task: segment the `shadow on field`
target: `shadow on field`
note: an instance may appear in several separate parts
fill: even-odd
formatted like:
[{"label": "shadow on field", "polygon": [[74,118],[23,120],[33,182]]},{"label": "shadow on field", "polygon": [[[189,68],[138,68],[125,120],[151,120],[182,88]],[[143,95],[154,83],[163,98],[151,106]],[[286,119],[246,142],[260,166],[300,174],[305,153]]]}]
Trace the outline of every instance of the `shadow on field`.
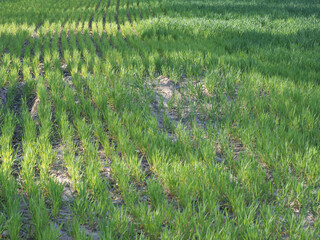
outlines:
[{"label": "shadow on field", "polygon": [[[159,52],[168,52],[169,56],[179,52],[192,51],[190,61],[199,52],[204,55],[209,52],[216,58],[223,58],[227,64],[242,71],[254,70],[268,76],[280,76],[298,82],[312,82],[319,85],[320,79],[320,62],[316,60],[320,58],[320,31],[311,29],[312,25],[297,31],[291,28],[291,33],[285,33],[280,26],[277,32],[269,26],[260,26],[260,31],[246,30],[245,26],[241,32],[222,21],[208,31],[210,36],[206,36],[206,26],[199,26],[196,36],[192,30],[197,28],[197,23],[185,29],[185,22],[173,20],[177,27],[172,24],[158,24],[148,29],[145,25],[140,32],[142,39],[150,39],[146,43],[150,49],[158,48]],[[249,22],[253,15],[265,16],[270,15],[279,18],[316,15],[320,15],[320,4],[315,1],[304,3],[292,0],[285,3],[265,0],[258,3],[250,3],[246,1],[229,2],[195,1],[178,0],[170,2],[164,2],[162,6],[171,8],[182,16],[195,17],[199,14],[216,17],[222,14],[221,18],[235,18],[239,16],[248,16],[248,24],[253,24]],[[19,56],[24,46],[17,50],[19,44],[15,44],[18,35],[3,33],[2,37],[9,39],[8,48],[17,49],[10,55]],[[70,23],[74,17],[76,22],[79,15],[93,15],[95,8],[70,8],[73,14]],[[69,13],[60,9],[53,9],[50,14],[54,15],[57,20]],[[39,19],[35,17],[34,23],[31,17],[29,24],[37,23]],[[25,15],[37,14],[31,10]],[[10,22],[10,18],[1,18],[5,21]],[[19,32],[19,34],[28,34],[28,32]]]},{"label": "shadow on field", "polygon": [[182,0],[178,1],[171,1],[164,6],[164,8],[169,8],[182,14],[187,14],[188,17],[207,17],[222,18],[227,17],[236,18],[240,16],[270,16],[275,19],[280,19],[294,17],[308,17],[312,15],[320,16],[320,5],[318,1],[308,1],[304,2],[300,1],[280,1],[264,0],[259,2],[241,1],[189,1]]},{"label": "shadow on field", "polygon": [[[78,21],[80,15],[83,18],[87,16],[90,16],[96,12],[96,6],[92,7],[85,6],[91,1],[87,0],[82,3],[82,5],[76,6],[72,6],[66,11],[63,7],[59,8],[51,8],[50,11],[41,11],[36,8],[20,8],[21,0],[15,0],[13,5],[13,3],[9,1],[6,1],[11,4],[9,8],[5,6],[5,3],[1,6],[0,11],[1,18],[0,19],[0,24],[12,23],[19,24],[37,25],[41,22],[57,23],[59,24],[64,19],[69,18],[70,22],[74,21]],[[120,5],[119,11],[118,15],[124,17],[119,19],[120,23],[123,24],[129,21],[127,17],[126,1],[121,0]],[[112,19],[106,19],[107,22],[114,21],[114,16],[116,12],[115,4],[107,9],[103,9],[104,13],[108,12]],[[140,5],[139,9],[142,13],[146,13],[151,14],[148,5]],[[160,6],[156,6],[152,8],[155,11],[161,11]],[[15,5],[16,3],[17,7],[11,7]],[[99,19],[102,20],[102,17]],[[86,20],[89,21],[89,19]]]},{"label": "shadow on field", "polygon": [[320,30],[305,29],[290,34],[250,31],[240,32],[233,30],[225,30],[217,31],[205,40],[205,36],[200,34],[196,38],[190,31],[190,34],[176,29],[171,29],[164,25],[162,30],[159,25],[156,30],[148,29],[141,34],[146,39],[150,39],[150,48],[154,43],[152,39],[161,32],[162,36],[158,36],[158,45],[163,45],[170,46],[170,54],[182,52],[188,49],[194,52],[210,52],[217,58],[224,58],[226,63],[233,67],[240,69],[242,71],[248,71],[253,69],[267,76],[280,76],[298,82],[312,82],[316,84],[320,84],[320,76],[319,72],[320,66],[320,62],[316,60],[320,58]]}]

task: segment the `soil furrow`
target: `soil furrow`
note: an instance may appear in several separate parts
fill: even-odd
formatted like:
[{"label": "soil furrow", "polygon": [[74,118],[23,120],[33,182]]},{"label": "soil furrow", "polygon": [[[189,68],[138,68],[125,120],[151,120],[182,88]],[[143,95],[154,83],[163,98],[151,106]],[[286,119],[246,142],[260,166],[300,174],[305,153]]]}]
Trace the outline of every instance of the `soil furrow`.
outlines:
[{"label": "soil furrow", "polygon": [[140,20],[144,19],[142,17],[140,6],[140,2],[138,1],[137,1],[137,6],[139,14]]},{"label": "soil furrow", "polygon": [[108,0],[108,1],[105,12],[103,16],[103,22],[102,20],[103,24],[103,28],[105,28],[106,21],[106,17],[111,1],[112,0]]},{"label": "soil furrow", "polygon": [[95,15],[102,1],[103,0],[100,0],[91,16],[89,22],[88,26],[89,28],[89,32],[92,36],[92,25],[94,18]]},{"label": "soil furrow", "polygon": [[117,30],[120,31],[120,26],[118,17],[119,11],[120,0],[117,0],[116,9],[116,11],[114,17],[115,21],[117,25]]}]

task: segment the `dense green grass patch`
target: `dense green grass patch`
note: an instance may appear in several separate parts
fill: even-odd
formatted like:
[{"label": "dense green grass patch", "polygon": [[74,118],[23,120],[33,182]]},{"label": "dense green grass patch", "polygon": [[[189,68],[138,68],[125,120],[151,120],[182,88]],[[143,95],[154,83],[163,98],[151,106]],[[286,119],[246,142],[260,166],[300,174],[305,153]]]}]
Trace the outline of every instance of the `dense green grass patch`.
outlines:
[{"label": "dense green grass patch", "polygon": [[230,0],[226,1],[192,0],[155,1],[151,0],[74,0],[68,1],[17,0],[0,2],[0,237],[11,239],[57,239],[65,237],[75,239],[258,239],[318,239],[320,230],[320,162],[319,158],[320,122],[320,5],[318,1]]}]

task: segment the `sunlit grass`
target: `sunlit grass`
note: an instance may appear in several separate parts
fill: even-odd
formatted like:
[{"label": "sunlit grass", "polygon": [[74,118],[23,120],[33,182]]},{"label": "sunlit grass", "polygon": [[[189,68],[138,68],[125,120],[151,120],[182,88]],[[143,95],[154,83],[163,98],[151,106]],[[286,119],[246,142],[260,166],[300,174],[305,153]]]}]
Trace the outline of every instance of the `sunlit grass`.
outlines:
[{"label": "sunlit grass", "polygon": [[318,239],[320,230],[319,140],[320,132],[319,110],[320,52],[320,4],[316,1],[238,1],[134,0],[85,1],[3,0],[0,11],[0,237],[15,239],[58,239],[64,235],[76,239],[227,239]]}]

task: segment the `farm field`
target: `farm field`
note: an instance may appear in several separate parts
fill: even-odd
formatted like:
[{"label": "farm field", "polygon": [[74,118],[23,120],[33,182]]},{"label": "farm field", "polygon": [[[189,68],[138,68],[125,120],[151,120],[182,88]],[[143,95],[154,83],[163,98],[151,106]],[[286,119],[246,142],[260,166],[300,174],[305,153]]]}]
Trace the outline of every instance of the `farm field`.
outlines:
[{"label": "farm field", "polygon": [[316,0],[109,0],[0,0],[0,239],[260,239],[320,239],[320,2]]}]

